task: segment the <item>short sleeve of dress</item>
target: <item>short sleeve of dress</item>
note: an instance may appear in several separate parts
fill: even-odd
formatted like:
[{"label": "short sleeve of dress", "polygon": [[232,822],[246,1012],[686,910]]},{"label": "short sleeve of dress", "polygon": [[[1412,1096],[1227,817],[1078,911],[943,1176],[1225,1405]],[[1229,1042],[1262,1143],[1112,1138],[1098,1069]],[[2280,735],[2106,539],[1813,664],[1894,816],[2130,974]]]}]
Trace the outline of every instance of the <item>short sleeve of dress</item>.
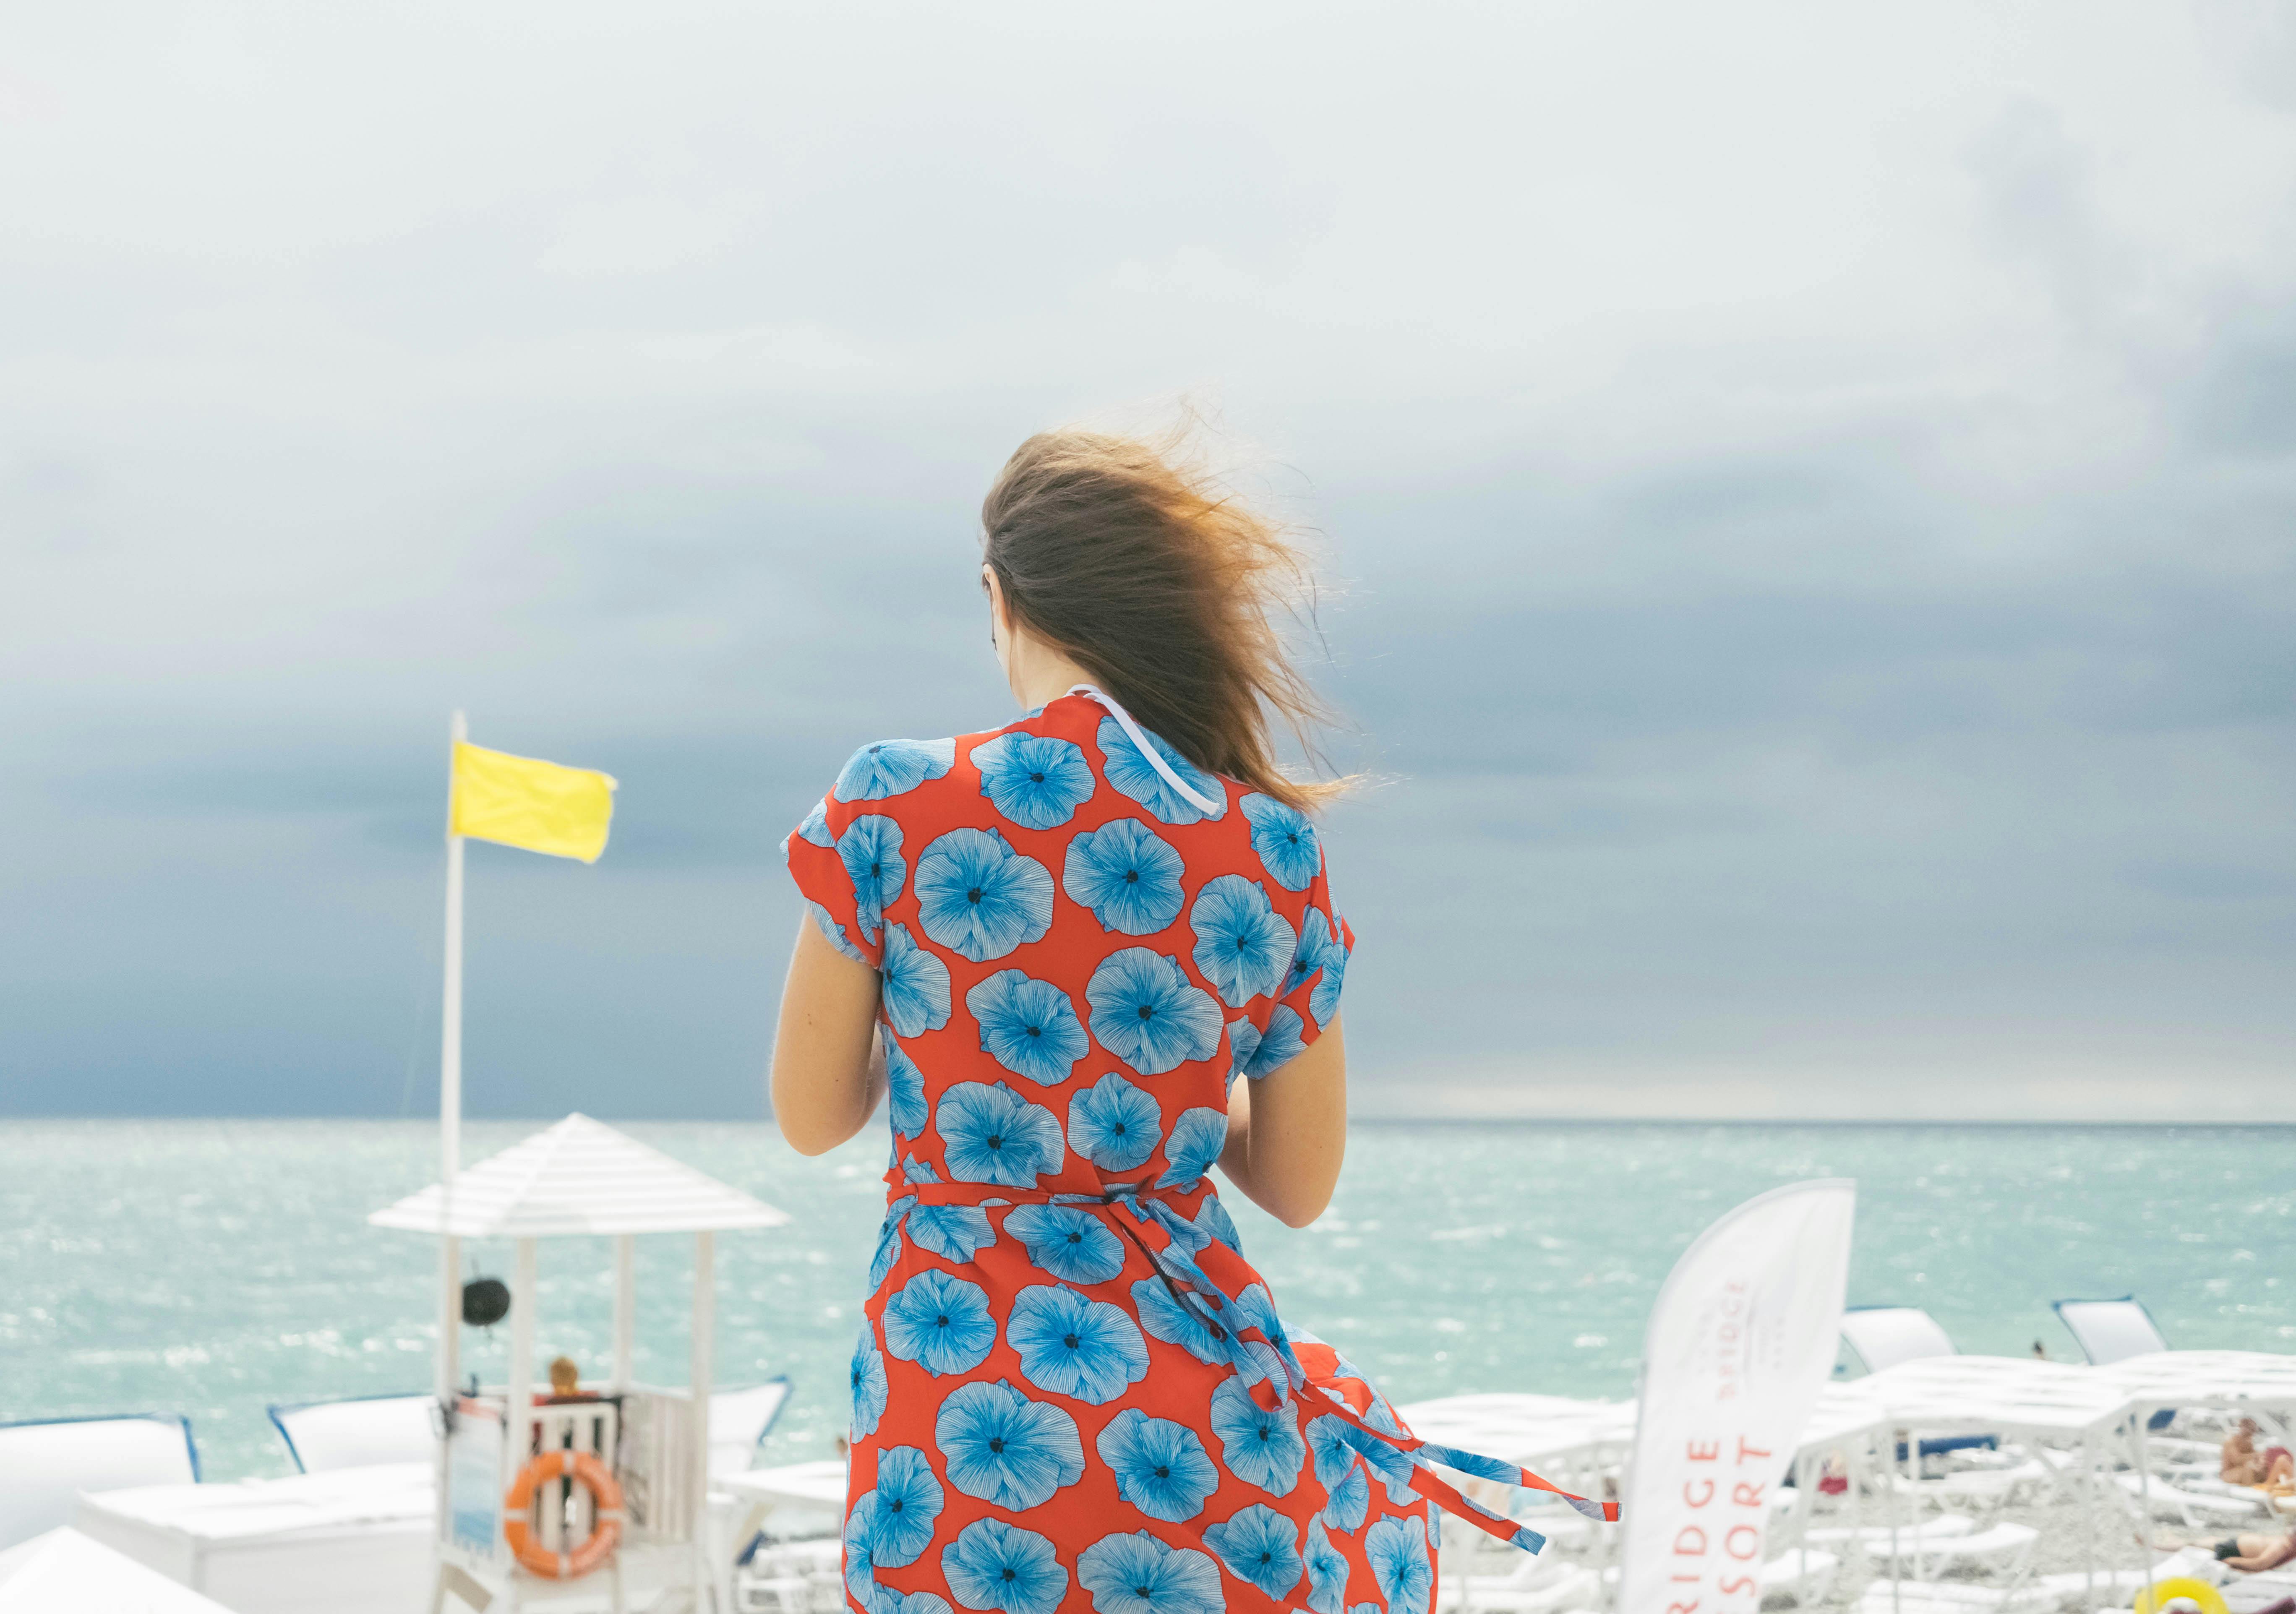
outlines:
[{"label": "short sleeve of dress", "polygon": [[1306,816],[1261,796],[1246,797],[1243,808],[1254,825],[1253,840],[1266,873],[1276,885],[1304,895],[1292,959],[1261,1024],[1234,1027],[1238,1042],[1250,1042],[1253,1030],[1259,1032],[1255,1046],[1236,1048],[1238,1068],[1253,1079],[1266,1077],[1306,1050],[1338,1016],[1354,934],[1334,905],[1320,838]]},{"label": "short sleeve of dress", "polygon": [[896,801],[925,782],[947,774],[954,759],[954,741],[889,740],[863,746],[847,761],[832,789],[783,841],[784,859],[817,927],[839,951],[873,968],[882,968],[886,909],[899,898],[907,880],[911,854],[906,851]]},{"label": "short sleeve of dress", "polygon": [[882,964],[882,912],[866,902],[863,886],[851,872],[846,859],[851,855],[865,873],[870,864],[868,849],[859,843],[868,832],[856,835],[855,823],[860,816],[824,797],[783,841],[786,864],[816,928],[840,953],[874,968]]}]

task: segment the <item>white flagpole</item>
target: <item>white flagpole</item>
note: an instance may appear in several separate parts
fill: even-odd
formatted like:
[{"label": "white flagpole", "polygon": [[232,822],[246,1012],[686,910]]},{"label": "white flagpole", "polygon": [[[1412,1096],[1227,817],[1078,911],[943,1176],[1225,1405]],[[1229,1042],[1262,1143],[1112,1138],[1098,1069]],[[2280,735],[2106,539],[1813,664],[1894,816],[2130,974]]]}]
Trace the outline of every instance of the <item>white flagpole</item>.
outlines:
[{"label": "white flagpole", "polygon": [[[452,831],[451,819],[447,838],[447,870],[445,928],[441,1079],[441,1118],[442,1182],[449,1190],[459,1170],[462,1096],[462,1012],[464,839]],[[459,745],[468,739],[465,713],[454,712],[450,730],[452,744]],[[450,750],[450,799],[453,755]]]},{"label": "white flagpole", "polygon": [[[453,832],[451,814],[453,754],[450,747],[450,814],[447,838],[447,865],[445,927],[440,1098],[442,1222],[451,1217],[453,1184],[459,1172],[462,1073],[461,1069],[464,839]],[[441,1309],[436,1364],[438,1393],[443,1406],[452,1404],[458,1371],[460,1313],[459,1239],[441,1227]],[[467,738],[465,714],[458,710],[452,715],[450,741],[457,745]],[[439,1478],[440,1517],[446,1517],[443,1442]]]}]

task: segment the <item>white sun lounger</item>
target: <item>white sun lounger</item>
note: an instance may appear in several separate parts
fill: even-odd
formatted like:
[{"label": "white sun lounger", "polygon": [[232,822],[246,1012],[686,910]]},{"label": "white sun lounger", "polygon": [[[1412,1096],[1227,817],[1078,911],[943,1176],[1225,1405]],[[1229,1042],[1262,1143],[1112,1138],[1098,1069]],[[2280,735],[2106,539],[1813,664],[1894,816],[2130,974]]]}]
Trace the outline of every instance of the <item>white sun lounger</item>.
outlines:
[{"label": "white sun lounger", "polygon": [[2155,1515],[2199,1521],[2236,1522],[2253,1519],[2269,1511],[2264,1503],[2246,1496],[2205,1494],[2172,1486],[2161,1479],[2123,1471],[2113,1476],[2116,1484],[2133,1497],[2142,1497]]},{"label": "white sun lounger", "polygon": [[[2031,1527],[2005,1520],[1981,1532],[1907,1542],[1901,1537],[1895,1559],[1912,1562],[1925,1570],[1976,1566],[2005,1577],[2014,1577],[2029,1561],[2040,1533]],[[1887,1540],[1867,1545],[1868,1553],[1887,1566],[1893,1558]]]},{"label": "white sun lounger", "polygon": [[1760,1594],[1765,1598],[1775,1595],[1791,1597],[1800,1602],[1814,1604],[1824,1602],[1831,1591],[1841,1562],[1834,1554],[1814,1548],[1795,1548],[1765,1563],[1758,1574]]},{"label": "white sun lounger", "polygon": [[2148,1435],[2147,1452],[2159,1461],[2205,1463],[2213,1468],[2221,1463],[2221,1443],[2161,1435]]},{"label": "white sun lounger", "polygon": [[755,1386],[716,1390],[710,1397],[709,1471],[713,1478],[750,1471],[760,1448],[788,1401],[792,1381],[784,1375]]},{"label": "white sun lounger", "polygon": [[1847,1308],[1842,1316],[1840,1332],[1870,1374],[1906,1361],[1959,1354],[1948,1335],[1927,1311],[1915,1307],[1867,1307]]},{"label": "white sun lounger", "polygon": [[2054,1481],[2054,1471],[2039,1459],[2030,1459],[2000,1469],[1972,1469],[1933,1480],[1914,1480],[1895,1472],[1890,1478],[1890,1489],[1900,1495],[1945,1502],[1963,1502],[1995,1506]]},{"label": "white sun lounger", "polygon": [[[1898,1543],[1923,1543],[1968,1536],[1975,1529],[1975,1521],[1966,1514],[1948,1513],[1898,1528],[1894,1533]],[[1893,1533],[1887,1524],[1856,1527],[1838,1526],[1810,1528],[1804,1537],[1813,1544],[1834,1544],[1855,1541],[1872,1549],[1887,1550]]]},{"label": "white sun lounger", "polygon": [[2235,1614],[2249,1614],[2296,1594],[2296,1571],[2275,1570],[2236,1576],[2223,1585],[2227,1602]]},{"label": "white sun lounger", "polygon": [[244,1614],[400,1614],[427,1608],[431,1582],[434,1479],[432,1463],[422,1462],[224,1484],[154,1486],[80,1497],[73,1524],[81,1532]]},{"label": "white sun lounger", "polygon": [[2054,1302],[2052,1307],[2093,1366],[2104,1366],[2137,1356],[2166,1351],[2170,1348],[2146,1307],[2131,1295],[2110,1299],[2068,1299]]},{"label": "white sun lounger", "polygon": [[1467,1577],[1466,1583],[1447,1582],[1439,1588],[1436,1607],[1442,1614],[1560,1614],[1597,1600],[1601,1592],[1601,1579],[1595,1571],[1585,1568],[1559,1566],[1562,1571],[1544,1585],[1527,1586],[1473,1584],[1488,1577]]},{"label": "white sun lounger", "polygon": [[70,1523],[80,1494],[146,1485],[197,1482],[200,1471],[189,1421],[178,1415],[155,1413],[24,1421],[0,1425],[0,1550]]},{"label": "white sun lounger", "polygon": [[0,1614],[230,1614],[224,1606],[66,1526],[47,1531],[0,1553]]},{"label": "white sun lounger", "polygon": [[2107,1596],[2125,1608],[2136,1591],[2159,1580],[2183,1577],[2195,1578],[2213,1585],[2223,1585],[2226,1573],[2209,1551],[2186,1547],[2146,1569],[2128,1568],[2098,1570],[2093,1580],[2082,1571],[2075,1570],[2034,1576],[2030,1585],[2055,1595],[2061,1608],[2089,1614],[2089,1610],[2104,1607],[2096,1599]]},{"label": "white sun lounger", "polygon": [[428,1462],[434,1458],[439,1437],[433,1426],[435,1400],[429,1393],[341,1398],[299,1404],[274,1405],[266,1409],[300,1472],[314,1473],[385,1463]]},{"label": "white sun lounger", "polygon": [[2054,1594],[2035,1586],[2007,1589],[1963,1582],[1937,1582],[1879,1578],[1868,1584],[1852,1608],[1859,1614],[2029,1614],[2054,1609],[2059,1601]]}]

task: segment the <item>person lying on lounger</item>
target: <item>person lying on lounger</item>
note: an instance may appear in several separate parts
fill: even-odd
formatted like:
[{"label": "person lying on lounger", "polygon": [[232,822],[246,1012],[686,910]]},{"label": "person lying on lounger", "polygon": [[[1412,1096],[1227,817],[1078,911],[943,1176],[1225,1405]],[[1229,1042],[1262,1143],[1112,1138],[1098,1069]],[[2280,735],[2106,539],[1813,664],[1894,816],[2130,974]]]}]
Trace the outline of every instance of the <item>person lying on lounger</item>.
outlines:
[{"label": "person lying on lounger", "polygon": [[2296,1463],[2287,1447],[2275,1446],[2258,1453],[2253,1443],[2258,1428],[2254,1419],[2243,1418],[2223,1444],[2220,1477],[2225,1483],[2251,1486],[2289,1486]]},{"label": "person lying on lounger", "polygon": [[2284,1536],[2251,1533],[2228,1537],[2214,1545],[2215,1555],[2229,1569],[2248,1573],[2274,1569],[2296,1561],[2296,1530]]}]

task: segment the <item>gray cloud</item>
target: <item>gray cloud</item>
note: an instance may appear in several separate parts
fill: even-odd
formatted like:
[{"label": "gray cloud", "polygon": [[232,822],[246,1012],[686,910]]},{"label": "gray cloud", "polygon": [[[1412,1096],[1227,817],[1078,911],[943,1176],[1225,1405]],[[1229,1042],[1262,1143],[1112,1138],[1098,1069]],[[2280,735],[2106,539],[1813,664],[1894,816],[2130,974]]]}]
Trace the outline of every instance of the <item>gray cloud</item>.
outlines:
[{"label": "gray cloud", "polygon": [[[1,103],[46,143],[0,233],[0,296],[38,314],[0,332],[0,663],[9,926],[0,950],[0,1110],[417,1112],[430,1101],[443,720],[465,705],[484,742],[609,768],[624,782],[613,849],[588,871],[483,848],[473,855],[471,1095],[480,1113],[753,1114],[793,904],[774,848],[856,742],[985,727],[1004,714],[972,573],[977,499],[1013,442],[1050,421],[1189,391],[1213,401],[1246,484],[1312,526],[1332,553],[1323,677],[1354,720],[1333,755],[1380,781],[1333,814],[1341,892],[1363,937],[1349,1024],[1369,1107],[1770,1104],[1799,1113],[1989,1105],[2234,1111],[2285,1081],[2296,936],[2296,121],[2252,68],[2284,33],[2270,7],[2052,14],[2012,35],[1976,5],[1898,22],[1785,6],[1710,24],[1660,13],[1167,15],[1147,32],[1050,11],[972,22],[722,16],[645,29],[578,7],[539,29],[447,13],[394,22],[217,13],[200,27],[116,37],[44,17]],[[2157,94],[2132,103],[2115,64],[2144,63]],[[1782,47],[1863,64],[1852,86]],[[1437,81],[1395,70],[1433,51],[1457,68]]]}]

